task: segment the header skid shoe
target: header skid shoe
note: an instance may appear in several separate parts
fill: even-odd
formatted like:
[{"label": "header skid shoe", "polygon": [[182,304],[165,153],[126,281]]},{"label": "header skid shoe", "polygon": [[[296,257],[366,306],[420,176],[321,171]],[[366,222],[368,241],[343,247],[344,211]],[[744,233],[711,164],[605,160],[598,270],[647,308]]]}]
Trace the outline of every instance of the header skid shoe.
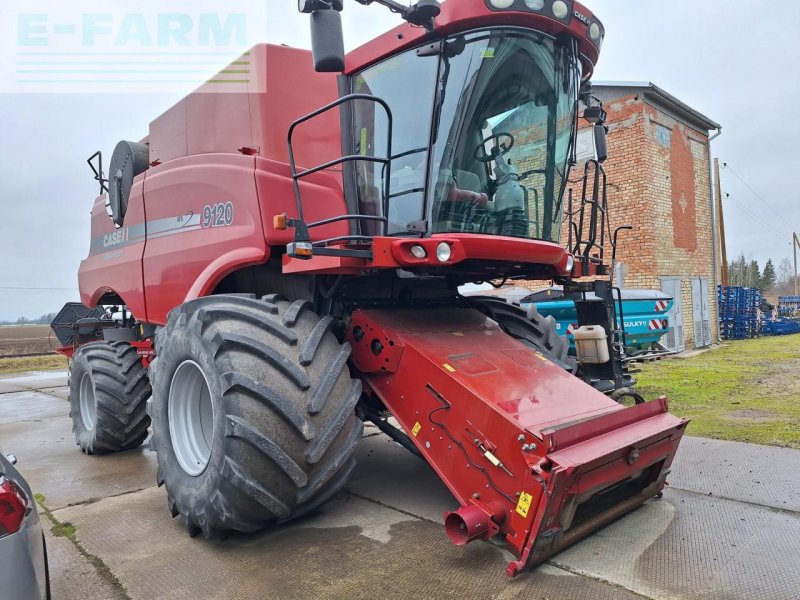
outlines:
[{"label": "header skid shoe", "polygon": [[451,308],[439,309],[356,310],[346,335],[353,348],[352,365],[359,371],[369,391],[379,398],[400,424],[412,442],[458,500],[461,508],[445,514],[445,531],[457,546],[501,534],[517,559],[509,563],[506,573],[513,577],[638,506],[661,491],[687,422],[669,414],[665,397],[627,409],[570,374],[528,346],[504,333],[495,322],[476,310]]}]

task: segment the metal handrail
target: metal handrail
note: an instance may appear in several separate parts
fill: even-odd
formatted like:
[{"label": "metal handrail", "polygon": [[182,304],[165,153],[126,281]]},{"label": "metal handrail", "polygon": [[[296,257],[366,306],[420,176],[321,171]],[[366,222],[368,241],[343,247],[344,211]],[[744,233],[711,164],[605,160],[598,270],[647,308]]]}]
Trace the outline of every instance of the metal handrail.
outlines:
[{"label": "metal handrail", "polygon": [[[299,179],[339,164],[350,162],[367,162],[383,164],[383,215],[388,214],[388,209],[390,178],[391,174],[393,117],[388,103],[381,98],[366,94],[348,94],[294,121],[289,128],[287,138],[291,172],[298,216],[299,220],[303,221],[303,213]],[[359,100],[368,101],[378,104],[384,109],[388,121],[386,158],[372,157],[361,155],[348,155],[302,171],[298,173],[292,143],[294,131],[296,127],[328,111],[347,103]],[[344,215],[328,220],[324,220],[310,225],[317,226],[331,222],[346,220],[353,220],[365,218],[369,220],[380,220],[383,224],[384,234],[388,233],[388,218],[359,215]]]},{"label": "metal handrail", "polygon": [[372,236],[358,235],[347,235],[345,236],[340,236],[314,242],[313,243],[314,246],[325,246],[342,242],[352,241],[357,242],[372,242]]},{"label": "metal handrail", "polygon": [[321,220],[307,224],[306,226],[308,229],[333,223],[348,220],[368,220],[382,222],[387,222],[388,218],[372,215],[360,215],[346,214]]},{"label": "metal handrail", "polygon": [[[570,244],[574,228],[575,242],[572,252],[576,257],[581,257],[585,266],[590,262],[602,262],[605,254],[605,227],[607,216],[607,176],[601,164],[595,160],[590,160],[585,163],[582,185],[582,194],[578,225],[571,220],[570,225]],[[592,199],[587,198],[587,193],[590,169],[594,168]],[[591,251],[596,248],[600,254],[595,261],[592,260]],[[586,224],[586,206],[591,204],[591,213]],[[570,195],[569,201],[570,205],[569,209],[570,217],[572,217],[572,199]],[[584,239],[584,231],[588,224],[587,239]],[[598,226],[599,228],[599,244],[598,241]]]},{"label": "metal handrail", "polygon": [[307,169],[296,174],[295,177],[298,179],[346,162],[357,161],[371,162],[373,163],[386,164],[389,160],[376,157],[371,157],[359,155],[348,155],[327,162],[312,168]]}]

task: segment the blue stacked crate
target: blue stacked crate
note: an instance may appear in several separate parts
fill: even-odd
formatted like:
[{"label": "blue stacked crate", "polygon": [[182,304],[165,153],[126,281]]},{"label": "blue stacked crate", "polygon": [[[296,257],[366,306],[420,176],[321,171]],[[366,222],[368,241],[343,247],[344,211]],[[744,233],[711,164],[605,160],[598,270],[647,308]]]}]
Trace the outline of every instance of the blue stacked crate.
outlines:
[{"label": "blue stacked crate", "polygon": [[762,333],[765,335],[787,335],[800,333],[800,321],[786,318],[779,318],[774,320],[764,322],[762,328]]},{"label": "blue stacked crate", "polygon": [[795,295],[795,296],[779,296],[778,312],[780,317],[791,316],[800,313],[800,296]]},{"label": "blue stacked crate", "polygon": [[752,338],[758,336],[760,332],[759,323],[759,309],[761,302],[761,292],[755,288],[748,288],[724,286],[719,286],[718,293],[720,328],[721,338],[729,340],[736,340]]}]

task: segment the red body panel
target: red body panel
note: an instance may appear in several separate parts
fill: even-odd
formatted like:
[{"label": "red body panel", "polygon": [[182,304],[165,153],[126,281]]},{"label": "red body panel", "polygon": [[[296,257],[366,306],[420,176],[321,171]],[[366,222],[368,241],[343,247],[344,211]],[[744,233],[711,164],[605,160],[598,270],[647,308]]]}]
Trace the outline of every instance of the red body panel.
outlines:
[{"label": "red body panel", "polygon": [[[165,324],[168,311],[186,301],[208,294],[221,279],[235,268],[263,262],[268,257],[268,249],[264,240],[261,211],[255,184],[255,159],[251,156],[228,154],[206,154],[171,161],[148,171],[145,187],[145,199],[148,221],[148,237],[144,255],[144,283],[148,298],[147,322]],[[228,204],[233,207],[230,223],[216,219],[207,227],[203,221],[204,208]]]},{"label": "red body panel", "polygon": [[[558,244],[546,241],[491,235],[453,233],[449,234],[435,234],[428,238],[399,239],[388,237],[373,237],[372,247],[373,259],[361,259],[320,256],[313,256],[309,259],[294,258],[283,255],[284,273],[352,274],[382,268],[425,267],[429,268],[458,265],[468,260],[474,260],[514,262],[549,266],[553,267],[552,276],[569,276],[568,262],[569,254]],[[436,248],[442,241],[451,245],[451,258],[443,264],[436,257]],[[417,258],[411,252],[412,246],[422,246],[426,251],[426,258]]]},{"label": "red body panel", "polygon": [[[463,506],[480,506],[493,521],[521,562],[511,569],[515,573],[531,561],[540,561],[552,552],[555,536],[569,534],[569,524],[557,526],[562,510],[572,502],[577,506],[581,495],[622,481],[650,468],[655,468],[642,502],[660,490],[686,422],[668,414],[665,400],[626,409],[508,335],[480,312],[468,310],[367,310],[355,312],[347,336],[353,348],[353,363],[369,386],[385,404]],[[518,503],[524,494],[530,499],[523,511]],[[375,340],[380,342],[381,352],[375,353]],[[632,462],[628,460],[635,449],[637,458]]]},{"label": "red body panel", "polygon": [[144,176],[135,182],[131,192],[128,216],[125,227],[117,229],[105,207],[106,195],[96,198],[91,215],[91,238],[89,256],[80,263],[79,275],[81,302],[86,306],[95,306],[103,295],[109,292],[114,292],[118,294],[137,318],[145,319],[147,315],[141,267],[145,243],[145,239],[137,227],[126,226],[145,223],[144,205],[142,199]]},{"label": "red body panel", "polygon": [[[256,184],[259,197],[264,208],[263,215],[264,230],[267,242],[270,246],[284,246],[294,240],[294,232],[289,230],[275,230],[273,217],[278,214],[297,215],[297,210],[289,167],[285,164],[256,157]],[[330,169],[301,179],[299,183],[303,202],[304,215],[308,223],[347,213],[342,188],[341,171]],[[348,224],[343,221],[309,230],[314,241],[350,234]]]}]

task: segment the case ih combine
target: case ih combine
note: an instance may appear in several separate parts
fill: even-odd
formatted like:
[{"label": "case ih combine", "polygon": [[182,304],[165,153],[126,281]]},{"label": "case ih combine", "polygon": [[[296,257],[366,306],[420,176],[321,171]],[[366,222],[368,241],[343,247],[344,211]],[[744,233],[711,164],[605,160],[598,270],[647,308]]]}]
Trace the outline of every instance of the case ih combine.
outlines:
[{"label": "case ih combine", "polygon": [[[79,272],[82,305],[68,305],[53,326],[70,358],[70,398],[77,443],[88,454],[132,449],[142,443],[152,422],[151,446],[158,454],[158,484],[166,487],[169,511],[184,521],[190,534],[216,537],[230,531],[252,531],[305,514],[341,490],[355,466],[354,453],[367,420],[429,463],[455,496],[454,510],[444,516],[445,531],[457,545],[501,535],[516,557],[506,569],[513,576],[660,493],[687,421],[669,415],[665,398],[626,407],[606,394],[626,383],[611,284],[596,277],[606,275],[605,246],[613,241],[606,218],[603,115],[588,86],[605,31],[591,12],[570,0],[425,0],[409,8],[387,0],[373,0],[399,13],[407,22],[344,57],[339,0],[300,0],[300,10],[311,13],[314,52],[269,45],[257,46],[239,62],[249,62],[252,81],[232,91],[200,89],[155,120],[142,143],[120,142],[105,180],[101,156],[95,168],[102,190],[93,207],[91,248]],[[580,324],[602,332],[595,352],[571,359],[552,322],[493,298],[463,297],[458,290],[465,283],[521,279],[551,281],[592,296],[577,303]],[[594,123],[600,161],[587,162],[581,198],[565,193],[580,117]],[[569,232],[567,249],[558,242],[565,214]]]}]

